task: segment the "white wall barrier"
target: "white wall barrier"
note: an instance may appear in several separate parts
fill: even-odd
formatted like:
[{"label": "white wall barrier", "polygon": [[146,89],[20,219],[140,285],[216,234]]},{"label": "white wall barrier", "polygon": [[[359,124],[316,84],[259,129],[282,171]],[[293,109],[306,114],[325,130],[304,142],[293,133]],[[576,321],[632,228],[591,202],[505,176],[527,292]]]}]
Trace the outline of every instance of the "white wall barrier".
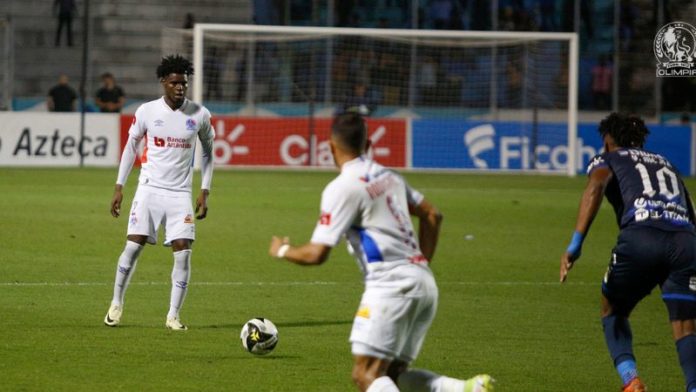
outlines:
[{"label": "white wall barrier", "polygon": [[[80,162],[80,113],[72,113],[0,112],[0,166],[78,166]],[[85,117],[85,137],[83,142],[84,164],[90,166],[117,166],[120,155],[120,114],[87,113]]]}]

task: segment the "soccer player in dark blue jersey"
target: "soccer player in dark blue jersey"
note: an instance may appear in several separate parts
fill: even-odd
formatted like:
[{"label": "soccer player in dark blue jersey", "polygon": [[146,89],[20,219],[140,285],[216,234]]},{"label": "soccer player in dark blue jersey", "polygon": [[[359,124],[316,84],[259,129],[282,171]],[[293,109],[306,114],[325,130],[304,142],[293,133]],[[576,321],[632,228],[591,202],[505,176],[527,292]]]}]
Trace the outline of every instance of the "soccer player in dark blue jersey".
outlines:
[{"label": "soccer player in dark blue jersey", "polygon": [[602,286],[601,311],[605,340],[617,371],[622,379],[624,392],[641,392],[646,390],[638,375],[632,348],[632,334],[628,318],[633,308],[659,284],[667,308],[680,363],[685,376],[687,392],[696,392],[696,340],[694,320],[696,316],[696,238],[694,209],[686,188],[675,167],[663,156],[643,150],[643,145],[649,132],[642,119],[637,116],[613,113],[600,123],[599,132],[603,140],[605,152],[593,158],[587,168],[589,179],[581,200],[574,235],[560,262],[560,281],[565,282],[569,271],[580,256],[582,244],[605,196],[614,209],[620,230]]}]

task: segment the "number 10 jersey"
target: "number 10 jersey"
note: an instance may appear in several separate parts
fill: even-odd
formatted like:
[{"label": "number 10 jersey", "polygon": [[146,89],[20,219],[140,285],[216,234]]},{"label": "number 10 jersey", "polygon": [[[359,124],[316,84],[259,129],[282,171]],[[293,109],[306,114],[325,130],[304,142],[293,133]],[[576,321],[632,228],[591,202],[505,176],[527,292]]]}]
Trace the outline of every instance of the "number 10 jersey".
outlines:
[{"label": "number 10 jersey", "polygon": [[605,191],[605,195],[614,209],[618,225],[622,229],[632,225],[648,226],[670,231],[693,231],[695,218],[692,203],[690,197],[678,172],[666,158],[658,154],[639,149],[623,148],[595,156],[588,165],[587,171],[588,175],[598,168],[608,168],[614,174]]}]

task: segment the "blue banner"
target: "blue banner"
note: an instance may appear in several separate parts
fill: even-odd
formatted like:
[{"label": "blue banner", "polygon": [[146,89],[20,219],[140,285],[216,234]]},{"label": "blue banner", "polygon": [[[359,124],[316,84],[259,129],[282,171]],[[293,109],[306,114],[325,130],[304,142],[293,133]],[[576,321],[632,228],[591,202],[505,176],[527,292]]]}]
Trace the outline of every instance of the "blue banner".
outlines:
[{"label": "blue banner", "polygon": [[[487,122],[444,120],[412,120],[412,162],[414,168],[470,169],[493,170],[524,170],[533,169],[559,171],[566,171],[568,155],[567,140],[567,126],[563,124],[538,124],[514,122]],[[681,173],[692,176],[691,169],[691,129],[687,126],[663,126],[651,125],[645,149],[664,155],[676,166]],[[578,172],[583,172],[590,159],[602,150],[602,141],[597,131],[597,124],[579,124],[578,129],[577,152],[580,161]]]}]

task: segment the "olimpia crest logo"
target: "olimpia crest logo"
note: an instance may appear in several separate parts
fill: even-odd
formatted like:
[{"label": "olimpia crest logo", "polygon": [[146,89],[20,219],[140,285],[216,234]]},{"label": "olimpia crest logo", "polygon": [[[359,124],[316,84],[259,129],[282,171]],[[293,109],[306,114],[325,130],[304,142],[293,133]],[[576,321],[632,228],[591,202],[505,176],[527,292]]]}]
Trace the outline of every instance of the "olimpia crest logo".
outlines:
[{"label": "olimpia crest logo", "polygon": [[659,77],[692,77],[696,76],[696,28],[689,24],[684,22],[671,22],[661,28],[656,35],[653,47],[656,59],[658,60],[656,75]]}]

